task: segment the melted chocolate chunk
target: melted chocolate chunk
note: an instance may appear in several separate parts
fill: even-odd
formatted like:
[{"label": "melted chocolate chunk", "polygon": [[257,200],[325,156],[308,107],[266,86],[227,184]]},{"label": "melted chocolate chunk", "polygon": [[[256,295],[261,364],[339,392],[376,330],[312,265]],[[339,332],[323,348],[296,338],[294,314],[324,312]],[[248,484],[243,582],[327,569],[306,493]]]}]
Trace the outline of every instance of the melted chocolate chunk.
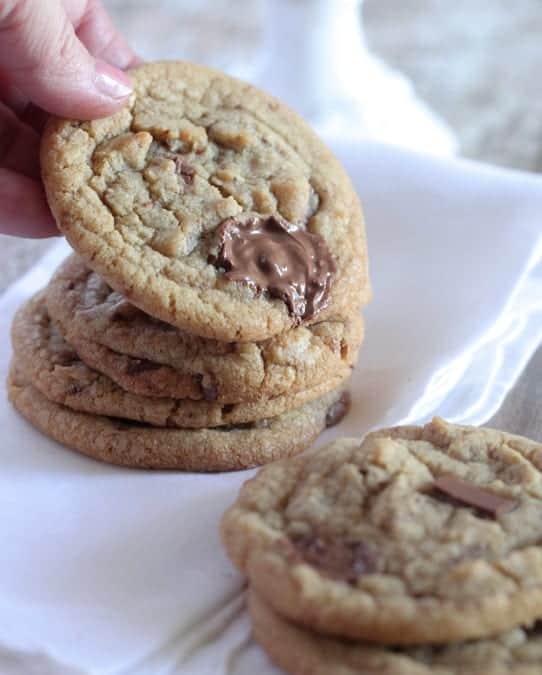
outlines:
[{"label": "melted chocolate chunk", "polygon": [[196,174],[195,168],[189,164],[186,160],[179,156],[175,156],[175,170],[177,174],[179,174],[187,185],[192,185]]},{"label": "melted chocolate chunk", "polygon": [[218,396],[218,388],[216,382],[212,376],[206,374],[204,375],[199,374],[194,376],[194,379],[197,383],[201,391],[204,400],[209,402],[213,402],[217,400]]},{"label": "melted chocolate chunk", "polygon": [[338,541],[327,540],[318,536],[308,536],[294,540],[293,544],[302,561],[315,567],[331,578],[345,581],[350,584],[355,584],[359,577],[376,572],[378,559],[374,551],[363,541]]},{"label": "melted chocolate chunk", "polygon": [[218,256],[212,262],[219,268],[223,268],[228,280],[246,283],[257,293],[265,292],[284,301],[297,324],[312,318],[327,306],[331,287],[336,267],[324,240],[320,235],[309,232],[301,226],[290,223],[276,216],[263,218],[251,218],[244,223],[232,217],[223,222],[217,231],[219,250]]},{"label": "melted chocolate chunk", "polygon": [[341,394],[339,399],[329,407],[326,416],[326,427],[328,428],[336,425],[341,422],[349,411],[351,406],[351,396],[350,392],[346,391]]},{"label": "melted chocolate chunk", "polygon": [[501,496],[495,493],[451,475],[446,474],[436,479],[432,487],[432,497],[453,505],[473,508],[476,515],[483,517],[490,517],[495,519],[515,509],[519,504],[518,500]]},{"label": "melted chocolate chunk", "polygon": [[149,360],[143,359],[138,359],[132,358],[129,362],[124,372],[128,375],[138,375],[142,373],[157,370],[161,368],[161,364],[156,363]]},{"label": "melted chocolate chunk", "polygon": [[74,350],[67,348],[60,351],[55,354],[55,363],[61,366],[67,367],[78,363],[80,360],[78,356]]},{"label": "melted chocolate chunk", "polygon": [[204,400],[210,402],[216,401],[218,397],[218,390],[215,384],[203,384],[202,389]]}]

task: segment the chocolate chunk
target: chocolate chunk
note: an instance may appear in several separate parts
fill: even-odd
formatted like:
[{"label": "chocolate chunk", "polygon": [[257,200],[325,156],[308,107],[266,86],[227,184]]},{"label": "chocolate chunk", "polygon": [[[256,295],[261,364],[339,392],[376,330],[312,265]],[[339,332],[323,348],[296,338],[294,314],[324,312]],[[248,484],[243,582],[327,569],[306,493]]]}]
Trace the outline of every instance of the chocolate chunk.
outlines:
[{"label": "chocolate chunk", "polygon": [[192,185],[196,174],[195,168],[188,163],[185,159],[179,156],[175,156],[175,170],[177,174],[179,174],[187,185]]},{"label": "chocolate chunk", "polygon": [[203,375],[195,375],[194,379],[199,385],[204,400],[209,402],[213,402],[217,400],[218,396],[218,388],[215,379],[210,375],[207,374]]},{"label": "chocolate chunk", "polygon": [[358,578],[366,574],[377,572],[377,557],[374,551],[363,541],[343,541],[327,540],[319,536],[306,536],[293,541],[294,546],[302,561],[315,567],[331,578],[341,580],[354,585]]},{"label": "chocolate chunk", "polygon": [[76,352],[68,347],[63,349],[55,354],[55,363],[58,365],[68,367],[80,362],[80,360]]},{"label": "chocolate chunk", "polygon": [[341,394],[339,399],[329,407],[326,416],[326,427],[328,428],[336,425],[341,422],[349,411],[351,406],[351,396],[350,392],[346,391]]},{"label": "chocolate chunk", "polygon": [[207,385],[203,384],[202,387],[203,397],[205,401],[212,402],[217,400],[218,396],[218,390],[216,385],[210,384]]},{"label": "chocolate chunk", "polygon": [[301,226],[290,223],[276,215],[264,218],[251,218],[245,222],[232,218],[225,220],[217,230],[219,253],[212,262],[219,268],[224,269],[226,277],[231,280],[248,284],[257,293],[265,292],[284,301],[297,324],[312,318],[327,306],[334,273],[336,267],[324,240],[320,235],[309,232]]},{"label": "chocolate chunk", "polygon": [[542,636],[542,621],[540,620],[536,622],[530,628],[526,629],[525,628],[526,632],[529,636]]},{"label": "chocolate chunk", "polygon": [[156,363],[145,359],[139,359],[131,358],[128,363],[125,369],[125,373],[128,375],[138,375],[142,373],[157,370],[161,368],[161,364]]},{"label": "chocolate chunk", "polygon": [[455,505],[471,507],[485,515],[495,518],[510,512],[516,508],[519,504],[518,500],[501,496],[485,489],[449,474],[445,474],[436,479],[433,485],[434,496],[444,495],[450,503]]}]

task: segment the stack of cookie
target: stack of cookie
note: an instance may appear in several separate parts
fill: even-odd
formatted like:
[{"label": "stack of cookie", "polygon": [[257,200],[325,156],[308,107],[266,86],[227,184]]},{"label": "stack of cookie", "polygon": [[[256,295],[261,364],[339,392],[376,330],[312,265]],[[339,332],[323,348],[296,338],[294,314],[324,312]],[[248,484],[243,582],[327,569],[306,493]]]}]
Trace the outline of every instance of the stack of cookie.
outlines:
[{"label": "stack of cookie", "polygon": [[239,497],[222,522],[223,541],[232,560],[249,578],[249,605],[255,637],[276,664],[292,675],[380,675],[540,675],[542,667],[542,444],[493,430],[456,426],[437,419],[424,427],[404,427],[372,433],[361,443],[353,439],[338,440],[327,448],[268,466],[243,487]]},{"label": "stack of cookie", "polygon": [[51,120],[44,134],[41,165],[49,203],[60,228],[76,251],[57,271],[48,287],[20,310],[13,325],[14,360],[10,380],[10,397],[20,412],[48,435],[92,457],[127,466],[197,470],[229,470],[253,466],[296,453],[307,447],[324,428],[340,420],[348,408],[346,385],[364,335],[360,310],[370,297],[364,228],[359,201],[340,164],[296,115],[255,88],[205,68],[185,63],[146,64],[132,72],[136,91],[128,109],[110,118],[92,122]]}]

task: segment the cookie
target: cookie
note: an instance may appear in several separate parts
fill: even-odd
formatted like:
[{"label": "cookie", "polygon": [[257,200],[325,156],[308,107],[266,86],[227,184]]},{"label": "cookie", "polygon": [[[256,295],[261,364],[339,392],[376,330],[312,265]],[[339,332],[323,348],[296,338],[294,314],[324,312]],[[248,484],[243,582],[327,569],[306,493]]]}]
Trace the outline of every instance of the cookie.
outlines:
[{"label": "cookie", "polygon": [[112,380],[125,391],[138,395],[148,397],[187,399],[199,402],[203,399],[210,402],[215,401],[215,390],[205,382],[170,367],[144,359],[135,358],[112,350],[98,343],[73,335],[68,324],[57,324],[58,332],[62,335],[71,338],[70,342],[80,358],[85,363],[91,368],[105,375]]},{"label": "cookie", "polygon": [[370,434],[362,443],[351,439],[336,441],[327,448],[265,469],[243,487],[236,503],[223,518],[222,531],[225,546],[233,562],[248,575],[255,590],[280,614],[319,632],[385,644],[426,644],[477,639],[505,632],[520,625],[528,626],[542,614],[542,444],[493,430],[456,426],[437,419],[424,427],[407,427]]},{"label": "cookie", "polygon": [[497,637],[483,640],[436,646],[398,648],[351,642],[318,634],[289,622],[278,615],[251,590],[249,594],[249,609],[255,638],[275,664],[291,675],[539,675],[542,662],[542,623],[530,629],[518,628]]},{"label": "cookie", "polygon": [[188,428],[202,428],[246,423],[279,415],[289,410],[293,410],[341,385],[341,378],[333,377],[323,385],[293,394],[246,403],[224,405],[212,402],[138,396],[126,392],[109,378],[88,367],[58,332],[50,321],[44,300],[46,295],[41,291],[18,311],[12,326],[12,339],[17,366],[34,386],[50,400],[81,412],[133,420],[157,426]]},{"label": "cookie", "polygon": [[91,122],[52,119],[44,132],[41,155],[42,174],[50,206],[61,230],[86,263],[127,299],[151,315],[195,335],[229,342],[265,340],[298,325],[348,317],[370,298],[363,217],[357,196],[343,168],[308,126],[296,114],[254,87],[202,66],[181,62],[145,64],[130,72],[136,89],[129,105],[115,116]]},{"label": "cookie", "polygon": [[344,391],[333,392],[296,410],[274,418],[245,425],[196,430],[158,428],[147,425],[78,412],[49,400],[28,382],[16,365],[12,365],[8,386],[9,397],[14,406],[30,423],[52,439],[91,458],[121,466],[145,469],[175,469],[199,472],[231,471],[250,468],[300,452],[310,445],[327,426],[340,421],[340,413],[346,414],[346,407],[340,403],[344,398]]},{"label": "cookie", "polygon": [[[118,380],[119,372],[125,376],[119,384],[141,395],[173,395],[177,397],[212,400],[225,404],[266,399],[307,390],[330,380],[347,377],[357,358],[358,349],[363,337],[363,322],[359,312],[344,322],[323,322],[307,327],[298,327],[262,343],[227,343],[195,337],[151,317],[129,303],[76,256],[71,256],[58,270],[47,288],[47,303],[50,314],[70,344],[82,350],[93,365],[109,364],[107,372]],[[89,353],[89,342],[98,345],[98,354]],[[158,364],[173,368],[175,372],[157,368]],[[99,347],[105,347],[113,351],[113,355]]]}]

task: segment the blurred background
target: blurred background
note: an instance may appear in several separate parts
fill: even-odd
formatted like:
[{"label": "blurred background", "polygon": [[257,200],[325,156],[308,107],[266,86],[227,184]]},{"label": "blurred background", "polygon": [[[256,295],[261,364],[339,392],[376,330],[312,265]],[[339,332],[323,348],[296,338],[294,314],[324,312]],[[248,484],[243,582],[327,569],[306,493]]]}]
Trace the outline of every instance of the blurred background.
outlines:
[{"label": "blurred background", "polygon": [[[182,58],[215,66],[256,83],[278,95],[303,114],[325,136],[371,137],[442,155],[455,153],[490,163],[534,171],[542,171],[542,97],[540,93],[540,36],[542,32],[542,7],[539,0],[454,0],[291,0],[104,0],[116,22],[144,59]],[[22,273],[51,243],[46,241],[24,241],[0,236],[2,259],[0,291]]]}]

